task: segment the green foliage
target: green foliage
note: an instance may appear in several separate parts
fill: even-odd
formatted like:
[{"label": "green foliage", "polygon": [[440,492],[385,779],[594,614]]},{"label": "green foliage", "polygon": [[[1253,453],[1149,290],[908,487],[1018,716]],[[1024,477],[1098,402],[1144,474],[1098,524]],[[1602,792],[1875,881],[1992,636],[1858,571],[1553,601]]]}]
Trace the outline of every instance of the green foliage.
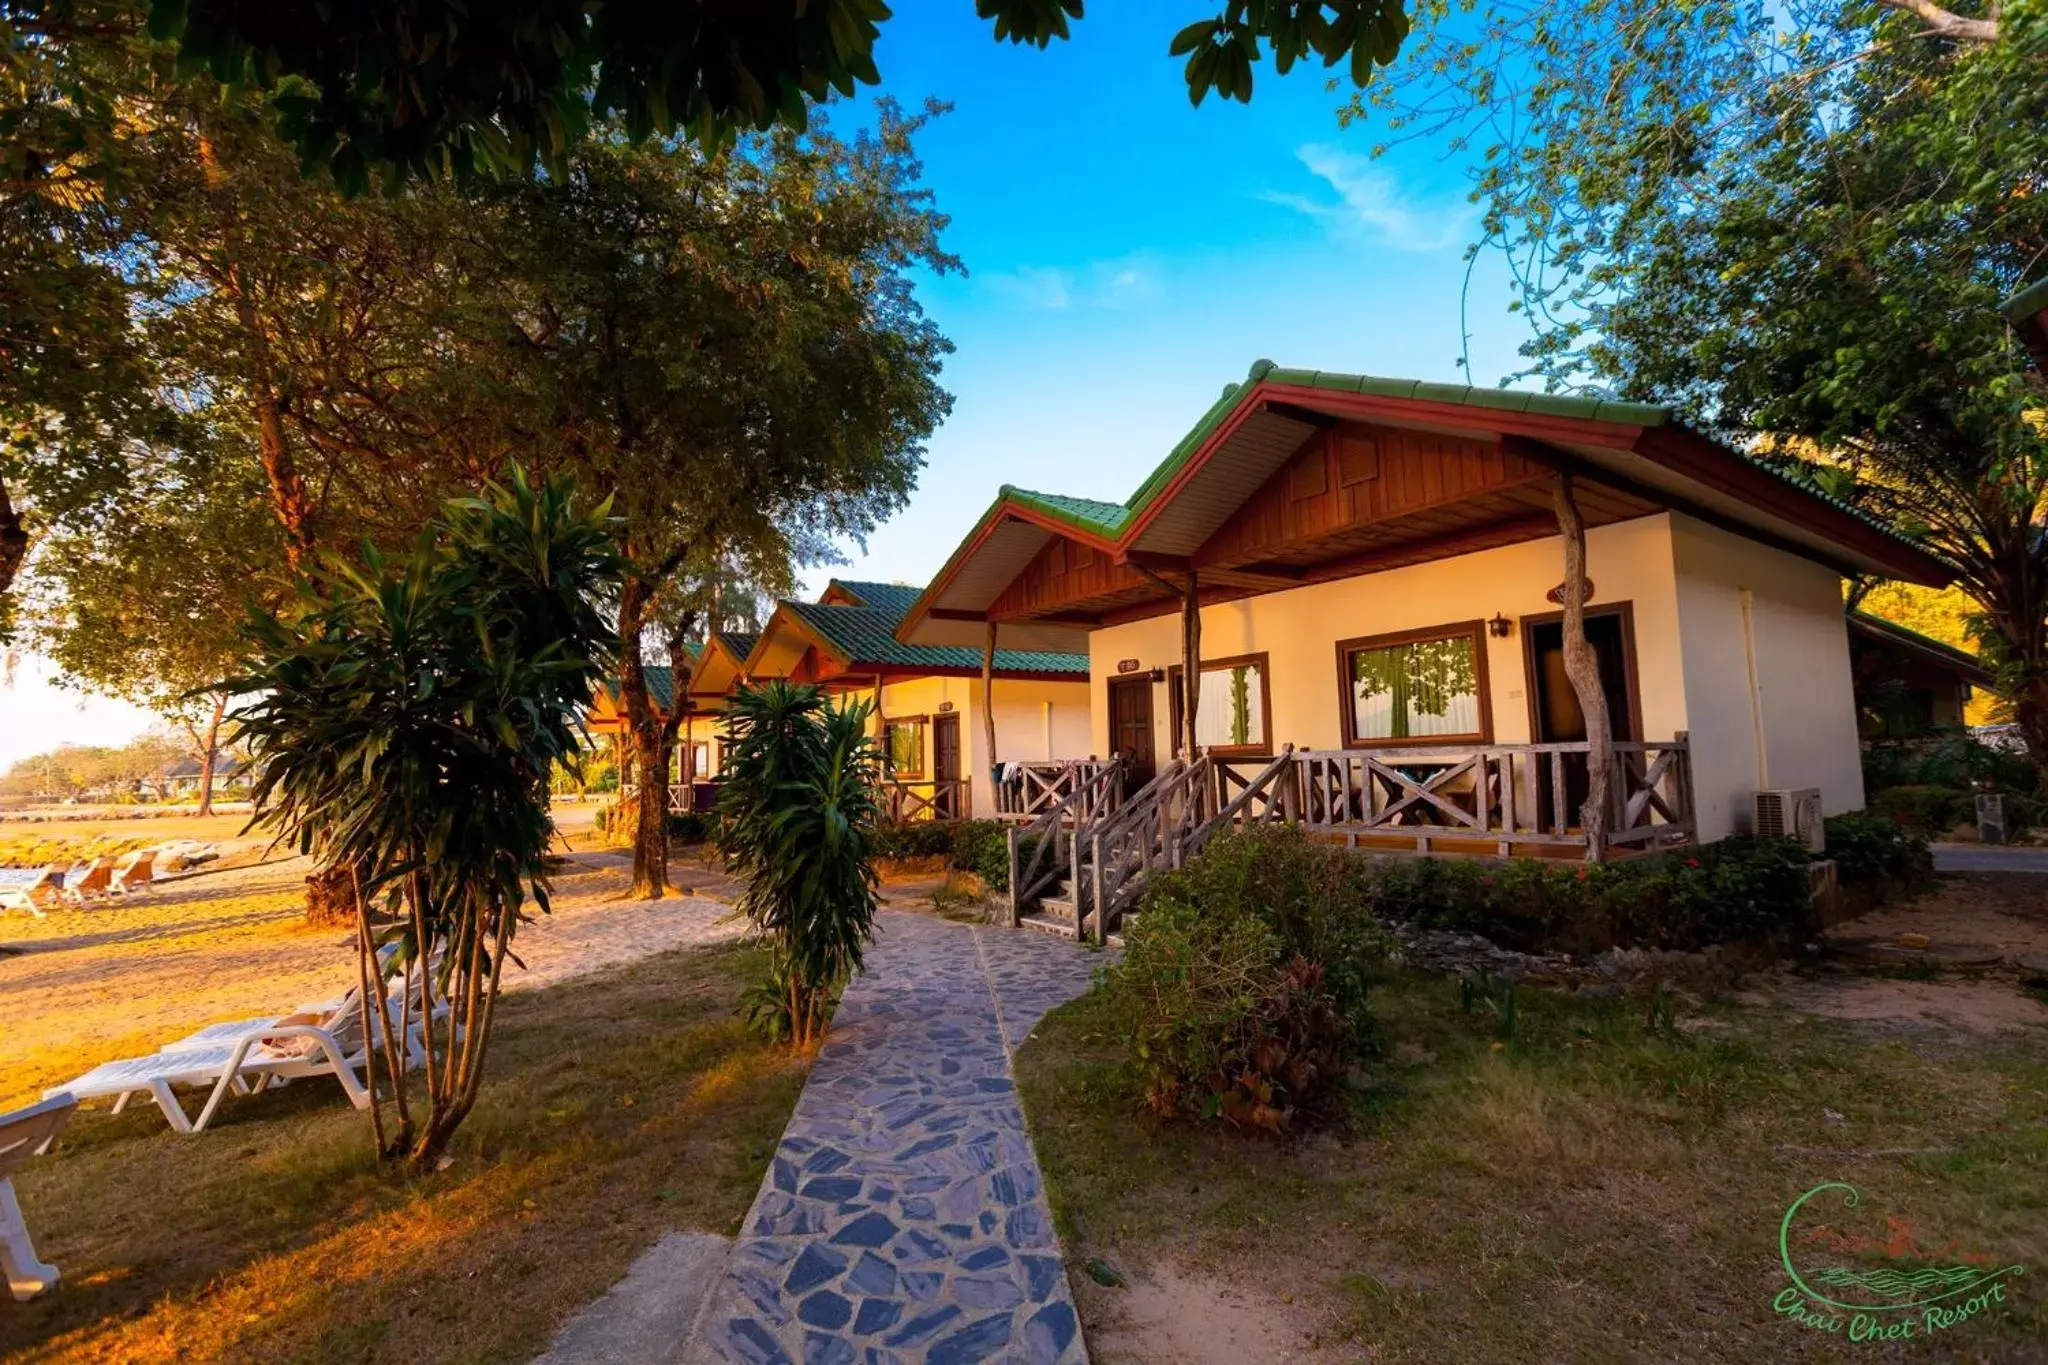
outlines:
[{"label": "green foliage", "polygon": [[[614,0],[591,7],[554,0],[505,0],[479,8],[431,0],[377,0],[340,7],[282,2],[253,7],[230,0],[153,0],[148,32],[177,44],[181,67],[273,90],[284,128],[307,166],[323,165],[349,192],[406,178],[524,173],[538,160],[554,173],[596,122],[616,118],[633,139],[684,137],[715,147],[747,129],[805,128],[811,107],[880,83],[875,46],[891,10],[879,0],[825,0],[792,6],[728,5],[706,0]],[[1393,58],[1409,27],[1400,0],[1230,0],[1172,37],[1169,54],[1184,58],[1190,96],[1248,100],[1265,43],[1280,74],[1311,55],[1361,85]],[[1046,47],[1082,16],[1082,0],[975,0],[997,40]],[[92,105],[66,138],[90,146],[107,136],[108,112]],[[58,6],[30,4],[9,10],[28,34],[71,31],[46,25]]]},{"label": "green foliage", "polygon": [[867,730],[874,710],[866,700],[835,708],[816,687],[774,680],[757,687],[743,687],[730,703],[725,719],[725,776],[718,807],[722,849],[731,868],[747,882],[739,906],[775,946],[776,975],[770,985],[786,1002],[775,1010],[755,1013],[765,1028],[785,1027],[792,1042],[807,1046],[823,1029],[834,993],[860,966],[877,907],[871,845],[880,813],[875,794],[882,759]]},{"label": "green foliage", "polygon": [[[990,820],[972,820],[955,823],[950,863],[955,868],[976,874],[987,888],[999,892],[1009,890],[1007,828],[1002,822]],[[1021,846],[1026,857],[1033,841]]]},{"label": "green foliage", "polygon": [[1985,743],[1966,733],[1951,733],[1918,740],[1869,744],[1863,749],[1862,764],[1866,789],[1872,791],[1903,785],[1930,785],[1961,789],[1977,788],[2032,795],[2038,791],[2038,771],[2023,753]]},{"label": "green foliage", "polygon": [[877,828],[871,847],[876,858],[906,859],[951,856],[955,841],[954,828],[950,823],[937,821],[914,821],[882,825]]},{"label": "green foliage", "polygon": [[946,858],[949,868],[976,874],[991,891],[1008,890],[1008,858],[1006,826],[995,820],[967,820],[950,822],[920,821],[882,825],[876,829],[871,846],[875,858]]},{"label": "green foliage", "polygon": [[1523,950],[1587,952],[1617,946],[1695,949],[1718,942],[1802,934],[1809,928],[1808,854],[1794,842],[1736,837],[1697,850],[1593,864],[1517,859],[1503,863],[1453,859],[1389,860],[1378,865],[1365,902],[1379,916],[1424,927],[1475,933]]},{"label": "green foliage", "polygon": [[[253,791],[258,820],[325,866],[354,869],[363,895],[403,910],[392,932],[418,991],[448,1002],[450,1028],[427,1035],[437,1063],[427,1069],[430,1113],[414,1138],[402,1062],[387,1058],[385,1084],[395,1090],[400,1127],[387,1152],[405,1150],[415,1169],[429,1169],[475,1099],[485,1048],[457,1046],[459,1038],[486,1039],[503,965],[527,898],[547,910],[548,774],[578,748],[580,721],[616,645],[596,598],[620,573],[607,515],[578,511],[561,481],[532,487],[516,469],[510,488],[492,488],[490,498],[453,500],[405,559],[389,564],[372,548],[360,570],[339,561],[303,587],[296,611],[251,618],[249,669],[221,686],[251,699],[235,715],[261,771]],[[366,972],[372,945],[367,920],[359,934]]]},{"label": "green foliage", "polygon": [[1123,960],[1107,972],[1108,1005],[1149,1105],[1158,1113],[1212,1120],[1276,1132],[1327,1108],[1342,1073],[1350,1029],[1317,964],[1287,951],[1280,935],[1240,901],[1208,905],[1173,894],[1152,898],[1130,934]]},{"label": "green foliage", "polygon": [[1516,983],[1483,970],[1461,975],[1458,984],[1460,1012],[1468,1016],[1483,1015],[1491,1020],[1491,1030],[1496,1038],[1503,1041],[1510,1041],[1515,1037],[1518,1015],[1518,995]]},{"label": "green foliage", "polygon": [[702,814],[693,813],[672,813],[668,816],[666,825],[668,836],[672,841],[687,844],[704,843],[711,837],[710,823]]},{"label": "green foliage", "polygon": [[1107,988],[1128,1054],[1148,1101],[1158,1111],[1277,1131],[1297,1120],[1328,1114],[1346,1066],[1373,1050],[1375,1039],[1367,998],[1368,979],[1385,961],[1389,941],[1378,924],[1358,911],[1358,891],[1369,883],[1371,863],[1339,848],[1314,843],[1294,828],[1254,828],[1221,836],[1187,866],[1150,884],[1121,962],[1107,973]]},{"label": "green foliage", "polygon": [[1920,833],[1945,834],[1959,825],[1975,823],[1975,794],[1968,790],[1936,785],[1912,784],[1884,788],[1869,793],[1869,804],[1871,809],[1907,828]]},{"label": "green foliage", "polygon": [[2000,304],[2040,274],[2048,211],[2038,176],[2048,160],[2048,5],[2039,0],[1943,7],[1791,0],[1675,5],[1656,0],[1482,0],[1468,19],[1457,0],[1437,0],[1423,11],[1428,37],[1349,116],[1383,115],[1392,138],[1436,138],[1478,151],[1472,185],[1484,207],[1480,239],[1505,251],[1535,334],[1524,353],[1550,385],[1675,404],[1692,421],[1766,457],[1788,476],[1854,503],[1949,559],[1981,617],[1980,643],[2039,767],[2048,763],[2048,538],[2038,534],[2048,487],[2048,377],[2031,364]]},{"label": "green foliage", "polygon": [[1827,856],[1836,862],[1839,883],[1846,887],[1880,884],[1886,882],[1914,883],[1931,877],[1933,870],[1932,856],[1925,839],[1904,829],[1898,821],[1872,810],[1829,817],[1825,822]]},{"label": "green foliage", "polygon": [[1353,1046],[1362,1053],[1372,1046],[1372,1031],[1366,996],[1369,977],[1384,963],[1390,943],[1371,915],[1357,913],[1371,893],[1375,863],[1337,846],[1315,842],[1296,826],[1256,826],[1220,835],[1183,869],[1154,879],[1140,908],[1141,926],[1156,899],[1179,899],[1220,914],[1254,917],[1273,929],[1282,953],[1318,964],[1348,1026]]}]

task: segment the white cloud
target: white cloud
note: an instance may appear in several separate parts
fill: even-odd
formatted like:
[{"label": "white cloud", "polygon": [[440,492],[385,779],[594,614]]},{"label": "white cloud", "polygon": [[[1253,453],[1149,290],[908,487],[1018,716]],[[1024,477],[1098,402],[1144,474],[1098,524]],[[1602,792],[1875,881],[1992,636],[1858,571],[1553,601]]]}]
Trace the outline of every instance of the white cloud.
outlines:
[{"label": "white cloud", "polygon": [[1076,268],[1021,266],[1012,271],[985,276],[983,281],[995,292],[1023,308],[1043,310],[1065,310],[1077,308],[1122,309],[1155,297],[1159,292],[1158,272],[1148,255],[1144,254],[1092,262]]},{"label": "white cloud", "polygon": [[1307,170],[1330,187],[1335,200],[1272,190],[1262,196],[1266,200],[1295,210],[1323,224],[1334,237],[1375,241],[1402,251],[1431,252],[1464,244],[1478,215],[1477,207],[1460,199],[1423,202],[1405,193],[1397,179],[1364,156],[1325,144],[1310,144],[1297,149],[1297,156]]}]

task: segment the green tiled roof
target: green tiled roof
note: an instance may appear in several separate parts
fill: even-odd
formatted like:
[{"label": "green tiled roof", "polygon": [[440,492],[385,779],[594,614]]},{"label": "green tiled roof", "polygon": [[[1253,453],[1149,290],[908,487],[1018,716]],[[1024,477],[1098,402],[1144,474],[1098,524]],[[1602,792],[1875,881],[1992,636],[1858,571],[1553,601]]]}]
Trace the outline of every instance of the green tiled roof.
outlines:
[{"label": "green tiled roof", "polygon": [[[979,669],[983,660],[981,650],[962,646],[912,646],[896,641],[893,631],[903,616],[901,611],[784,601],[784,607],[857,665],[942,669]],[[1062,673],[1084,678],[1088,675],[1089,658],[1082,654],[997,649],[993,663],[998,672]]]},{"label": "green tiled roof", "polygon": [[[672,704],[674,693],[672,670],[666,665],[644,664],[643,669],[647,690],[655,705],[665,712]],[[620,696],[621,681],[615,677],[606,684],[614,699]]]},{"label": "green tiled roof", "polygon": [[1977,656],[1871,612],[1858,608],[1849,613],[1851,622],[1898,640],[1911,647],[1947,660],[1960,671],[1978,676],[1987,687],[1992,680],[1992,672]]},{"label": "green tiled roof", "polygon": [[906,614],[920,593],[920,588],[902,584],[841,579],[834,578],[827,587],[836,587],[858,598],[863,607],[892,613],[898,622]]},{"label": "green tiled roof", "polygon": [[712,635],[724,643],[727,648],[736,659],[743,661],[749,656],[759,636],[757,632],[713,631]]},{"label": "green tiled roof", "polygon": [[2016,323],[2022,322],[2043,311],[2048,309],[2048,276],[2015,294],[2006,305],[2005,311],[2007,318]]},{"label": "green tiled roof", "polygon": [[[1114,534],[1151,503],[1237,406],[1248,390],[1261,381],[1340,392],[1470,406],[1526,414],[1650,427],[1669,425],[1675,420],[1669,407],[1621,401],[1281,367],[1263,358],[1253,364],[1244,383],[1226,385],[1218,399],[1122,506],[1042,494],[1024,494],[1041,505],[1056,504],[1092,509],[1088,529]],[[1882,521],[1804,480],[1722,446],[1728,453],[1908,545],[1914,544]],[[2048,306],[2048,280],[2028,293],[2040,293],[2042,306]]]},{"label": "green tiled roof", "polygon": [[1034,508],[1055,519],[1067,522],[1086,532],[1107,538],[1115,535],[1130,518],[1130,508],[1124,505],[1099,500],[1035,492],[1005,484],[1000,491],[1003,497]]}]

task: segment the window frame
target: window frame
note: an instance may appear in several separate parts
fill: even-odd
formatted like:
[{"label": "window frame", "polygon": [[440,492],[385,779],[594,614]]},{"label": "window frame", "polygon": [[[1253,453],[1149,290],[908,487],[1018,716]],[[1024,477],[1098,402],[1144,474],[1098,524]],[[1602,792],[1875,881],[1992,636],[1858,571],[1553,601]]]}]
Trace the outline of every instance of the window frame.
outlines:
[{"label": "window frame", "polygon": [[[882,745],[886,776],[891,780],[902,782],[925,781],[929,764],[929,745],[930,718],[928,714],[883,717],[882,724]],[[919,732],[918,749],[918,766],[915,771],[905,771],[895,768],[893,760],[893,748],[889,736],[891,728],[900,725],[916,726]]]},{"label": "window frame", "polygon": [[[1260,704],[1262,743],[1247,745],[1210,745],[1204,751],[1220,758],[1270,758],[1273,754],[1273,734],[1270,653],[1262,651],[1243,655],[1202,659],[1199,672],[1221,671],[1241,666],[1256,666],[1261,680]],[[1176,664],[1168,668],[1170,758],[1182,756],[1185,745],[1185,712],[1184,665]]]},{"label": "window frame", "polygon": [[[1486,621],[1472,620],[1336,641],[1335,658],[1338,689],[1340,731],[1345,749],[1442,748],[1494,744],[1494,727],[1491,706]],[[1355,702],[1349,658],[1355,652],[1456,639],[1470,638],[1473,648],[1479,731],[1474,733],[1424,736],[1359,737],[1355,732]]]}]

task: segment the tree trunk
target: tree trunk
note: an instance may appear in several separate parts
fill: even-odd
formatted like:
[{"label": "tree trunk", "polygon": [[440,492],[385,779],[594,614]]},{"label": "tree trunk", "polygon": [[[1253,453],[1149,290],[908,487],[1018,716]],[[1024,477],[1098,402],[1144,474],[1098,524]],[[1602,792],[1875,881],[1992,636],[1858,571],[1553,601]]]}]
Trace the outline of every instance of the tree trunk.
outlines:
[{"label": "tree trunk", "polygon": [[1611,724],[1596,655],[1585,636],[1585,608],[1588,591],[1584,524],[1571,489],[1571,476],[1560,472],[1555,483],[1555,509],[1564,545],[1565,575],[1562,631],[1564,668],[1581,708],[1586,728],[1588,793],[1580,816],[1591,861],[1603,860],[1608,829],[1610,770],[1612,751]]},{"label": "tree trunk", "polygon": [[1197,577],[1191,568],[1187,576],[1184,594],[1182,616],[1183,650],[1183,680],[1184,752],[1190,764],[1197,758],[1197,716],[1200,692],[1201,628]]},{"label": "tree trunk", "polygon": [[228,697],[223,693],[217,697],[202,745],[198,816],[205,817],[211,814],[218,753],[218,736]]},{"label": "tree trunk", "polygon": [[0,600],[4,600],[11,591],[11,586],[25,558],[29,542],[26,531],[12,502],[5,482],[0,480]]},{"label": "tree trunk", "polygon": [[635,768],[637,814],[631,896],[658,900],[667,893],[667,763],[662,748],[662,724],[647,693],[641,636],[653,589],[640,579],[629,577],[621,589],[618,629],[620,641],[620,692]]},{"label": "tree trunk", "polygon": [[242,239],[240,215],[227,174],[220,165],[211,139],[201,136],[198,147],[202,168],[209,188],[214,191],[231,229],[222,235],[230,244],[228,258],[214,262],[222,285],[231,298],[247,346],[249,390],[257,425],[258,451],[269,489],[273,512],[286,532],[287,560],[294,573],[302,570],[314,547],[312,500],[286,439],[283,415],[269,339],[239,262],[232,257]]},{"label": "tree trunk", "polygon": [[[997,644],[998,626],[992,618],[987,622],[982,667],[983,694],[982,699],[985,747],[990,797],[989,811],[992,815],[996,812],[1000,799],[998,768],[999,762],[996,744],[996,726],[993,705],[994,662]],[[965,814],[972,817],[971,807]]]}]

